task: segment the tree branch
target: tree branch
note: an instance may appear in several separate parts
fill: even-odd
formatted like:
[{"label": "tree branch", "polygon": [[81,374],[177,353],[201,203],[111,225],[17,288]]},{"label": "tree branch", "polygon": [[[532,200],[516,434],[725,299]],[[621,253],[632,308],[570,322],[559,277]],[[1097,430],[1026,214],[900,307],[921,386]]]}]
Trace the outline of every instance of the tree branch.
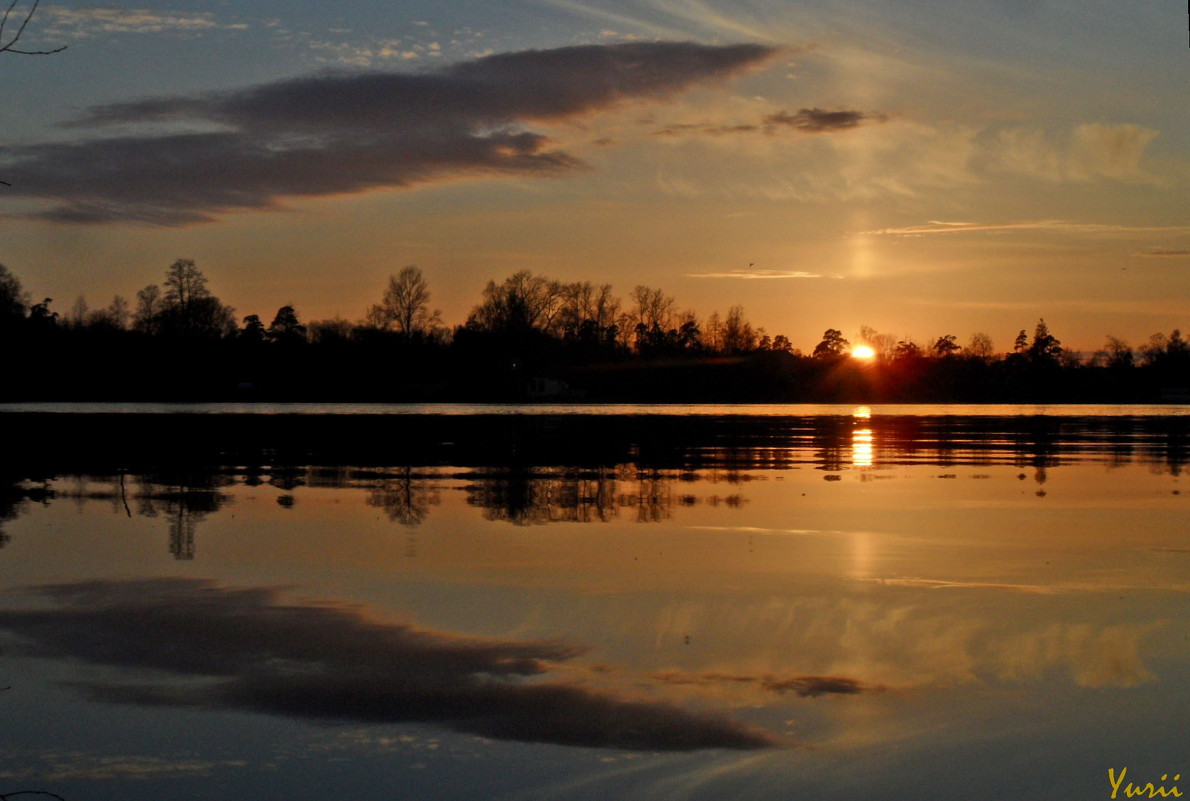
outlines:
[{"label": "tree branch", "polygon": [[[9,23],[20,0],[13,0],[0,18],[0,52],[8,52],[25,55],[47,55],[57,53],[67,49],[65,45],[54,49],[37,51],[18,49],[14,47],[21,37],[37,9],[40,0],[33,0],[32,6],[24,17],[16,31],[8,42],[3,42],[4,29]],[[0,796],[0,801],[4,798]]]}]

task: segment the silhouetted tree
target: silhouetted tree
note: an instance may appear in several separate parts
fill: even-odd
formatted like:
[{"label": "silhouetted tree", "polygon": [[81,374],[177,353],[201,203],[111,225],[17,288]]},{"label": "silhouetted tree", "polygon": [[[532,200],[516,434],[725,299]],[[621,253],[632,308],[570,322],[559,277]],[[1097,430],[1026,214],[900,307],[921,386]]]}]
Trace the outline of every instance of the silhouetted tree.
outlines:
[{"label": "silhouetted tree", "polygon": [[1182,336],[1180,329],[1174,329],[1170,336],[1160,332],[1152,335],[1147,343],[1141,347],[1141,353],[1145,364],[1149,366],[1156,366],[1161,365],[1171,360],[1178,360],[1185,357],[1190,351],[1190,346]]},{"label": "silhouetted tree", "polygon": [[1146,366],[1153,366],[1160,362],[1164,355],[1167,342],[1167,337],[1162,331],[1151,335],[1148,342],[1140,347],[1140,350],[1143,362]]},{"label": "silhouetted tree", "polygon": [[1167,344],[1166,351],[1167,355],[1172,358],[1181,359],[1190,354],[1190,344],[1182,336],[1180,329],[1174,329],[1171,334]]},{"label": "silhouetted tree", "polygon": [[86,301],[84,296],[80,294],[72,305],[64,320],[65,325],[71,328],[78,329],[84,328],[88,324],[89,310],[89,306]]},{"label": "silhouetted tree", "polygon": [[820,359],[836,358],[844,355],[848,352],[850,343],[843,336],[841,332],[835,329],[827,329],[824,333],[822,339],[815,348],[812,354],[813,358]]},{"label": "silhouetted tree", "polygon": [[674,332],[673,346],[678,350],[690,352],[702,350],[703,346],[701,339],[701,329],[695,312],[689,310],[681,315],[678,326]]},{"label": "silhouetted tree", "polygon": [[971,335],[966,351],[967,356],[985,360],[991,359],[995,353],[992,339],[988,334],[981,332],[976,332]]},{"label": "silhouetted tree", "polygon": [[210,295],[206,287],[207,281],[192,259],[178,259],[168,268],[165,283],[165,299],[166,303],[185,309],[197,300],[201,299]]},{"label": "silhouetted tree", "polygon": [[957,343],[955,335],[944,335],[935,342],[931,349],[934,356],[941,358],[946,358],[952,356],[961,351],[961,347]]},{"label": "silhouetted tree", "polygon": [[306,326],[300,323],[295,309],[289,304],[279,309],[267,332],[270,340],[283,345],[303,344],[307,341],[306,337],[307,331]]},{"label": "silhouetted tree", "polygon": [[633,345],[638,351],[664,348],[664,334],[671,328],[676,302],[674,298],[665,294],[661,289],[655,289],[640,284],[633,288],[630,298],[632,304],[625,314],[625,330],[632,332],[634,339]]},{"label": "silhouetted tree", "polygon": [[1130,345],[1124,340],[1108,335],[1103,350],[1095,354],[1095,361],[1111,369],[1117,370],[1133,368],[1134,363],[1134,353]]},{"label": "silhouetted tree", "polygon": [[259,345],[265,343],[268,337],[268,332],[257,314],[247,315],[243,320],[243,326],[238,334],[239,340],[250,345]]},{"label": "silhouetted tree", "polygon": [[[157,333],[188,339],[209,339],[232,335],[236,330],[234,310],[224,305],[206,288],[207,280],[191,259],[178,259],[167,270],[164,295],[147,287],[138,294],[138,301],[143,302],[143,309],[138,307],[138,327],[150,333]],[[156,314],[150,310],[157,307]]]},{"label": "silhouetted tree", "polygon": [[482,302],[472,310],[466,323],[467,327],[484,332],[505,334],[549,331],[556,316],[563,306],[565,298],[562,284],[546,277],[533,275],[530,271],[521,271],[509,277],[500,285],[491,280],[484,289]]},{"label": "silhouetted tree", "polygon": [[1028,337],[1026,332],[1023,328],[1019,332],[1014,341],[1013,352],[1019,354],[1024,354],[1027,352],[1029,345]]},{"label": "silhouetted tree", "polygon": [[1036,363],[1056,363],[1063,352],[1060,341],[1051,334],[1044,319],[1040,319],[1036,325],[1032,342],[1028,349],[1029,358]]},{"label": "silhouetted tree", "polygon": [[883,361],[889,361],[895,358],[897,339],[895,335],[887,333],[880,333],[872,327],[867,325],[861,325],[859,338],[860,342],[871,347],[878,357]]},{"label": "silhouetted tree", "polygon": [[156,284],[147,286],[137,292],[137,307],[133,314],[133,329],[143,334],[154,335],[160,333],[162,307],[161,288]]},{"label": "silhouetted tree", "polygon": [[563,339],[599,349],[606,348],[614,344],[619,333],[620,300],[614,296],[610,283],[597,286],[585,281],[564,285],[562,289],[565,299],[557,318],[557,328]]},{"label": "silhouetted tree", "polygon": [[31,306],[29,312],[29,321],[34,330],[41,331],[51,328],[56,327],[59,317],[58,313],[50,310],[49,306],[52,302],[52,298],[45,298],[41,302]]},{"label": "silhouetted tree", "polygon": [[723,326],[721,318],[718,311],[714,311],[707,319],[704,329],[704,333],[703,340],[707,348],[715,352],[723,352]]},{"label": "silhouetted tree", "polygon": [[795,352],[791,342],[784,334],[778,334],[773,339],[771,350],[775,352],[791,353]]},{"label": "silhouetted tree", "polygon": [[131,315],[129,309],[128,301],[121,295],[115,295],[109,305],[102,313],[111,327],[122,331],[127,329]]},{"label": "silhouetted tree", "polygon": [[28,305],[28,300],[18,278],[10,272],[6,266],[0,263],[0,325],[24,319]]},{"label": "silhouetted tree", "polygon": [[737,305],[730,308],[727,316],[724,321],[722,333],[723,351],[729,353],[738,353],[753,350],[756,345],[756,337],[751,325],[745,318],[742,306]]},{"label": "silhouetted tree", "polygon": [[337,317],[333,319],[310,322],[308,326],[309,339],[312,343],[322,345],[332,344],[339,345],[347,343],[351,337],[353,326],[349,321]]},{"label": "silhouetted tree", "polygon": [[441,326],[440,310],[430,310],[429,303],[431,297],[427,282],[418,266],[408,265],[390,278],[380,304],[370,307],[366,317],[368,324],[381,329],[394,331],[407,339],[428,335]]}]

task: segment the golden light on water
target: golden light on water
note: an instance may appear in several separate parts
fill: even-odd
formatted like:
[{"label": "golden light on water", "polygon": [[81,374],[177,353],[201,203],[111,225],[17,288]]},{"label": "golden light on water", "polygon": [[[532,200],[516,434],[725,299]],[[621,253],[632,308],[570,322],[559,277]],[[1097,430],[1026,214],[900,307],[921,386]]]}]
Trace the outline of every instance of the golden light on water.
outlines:
[{"label": "golden light on water", "polygon": [[856,467],[872,467],[874,457],[874,440],[872,431],[866,428],[854,430],[852,434],[852,464]]}]

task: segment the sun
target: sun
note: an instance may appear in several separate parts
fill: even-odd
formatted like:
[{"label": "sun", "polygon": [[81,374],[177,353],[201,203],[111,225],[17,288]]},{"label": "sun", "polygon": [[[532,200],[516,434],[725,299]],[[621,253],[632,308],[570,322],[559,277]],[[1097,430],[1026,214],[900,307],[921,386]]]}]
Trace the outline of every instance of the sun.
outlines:
[{"label": "sun", "polygon": [[852,349],[851,356],[854,358],[866,360],[874,358],[876,354],[875,350],[871,347],[867,345],[858,345]]}]

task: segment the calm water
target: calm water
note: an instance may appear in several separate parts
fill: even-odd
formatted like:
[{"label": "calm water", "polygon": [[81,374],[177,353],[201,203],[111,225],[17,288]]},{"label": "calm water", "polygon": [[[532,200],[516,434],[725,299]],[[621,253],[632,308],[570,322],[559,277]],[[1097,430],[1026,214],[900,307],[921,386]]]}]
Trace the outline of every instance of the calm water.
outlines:
[{"label": "calm water", "polygon": [[355,403],[182,403],[104,402],[81,403],[59,402],[30,402],[26,403],[0,403],[0,412],[74,413],[201,414],[406,415],[513,415],[536,414],[597,415],[797,416],[806,417],[865,414],[908,416],[976,415],[1009,416],[1033,415],[1093,417],[1150,415],[1169,416],[1190,416],[1190,404],[1141,405],[1137,404],[979,404],[876,404],[865,406],[850,404],[574,404],[477,404],[455,403],[427,404]]},{"label": "calm water", "polygon": [[[414,407],[270,408],[289,423],[231,413],[235,426],[205,425],[210,409],[87,408],[122,416],[72,418],[61,438],[7,460],[0,486],[0,687],[0,793],[43,788],[73,799],[259,798],[314,799],[1095,799],[1111,797],[1108,768],[1132,781],[1190,790],[1185,734],[1190,702],[1190,427],[1186,409],[986,407],[962,416],[954,407],[761,407],[740,421],[738,409],[645,409],[545,407],[529,417],[506,408],[460,407],[426,418]],[[20,415],[10,406],[0,420],[49,432],[54,417]],[[97,440],[79,434],[94,421]]]}]

